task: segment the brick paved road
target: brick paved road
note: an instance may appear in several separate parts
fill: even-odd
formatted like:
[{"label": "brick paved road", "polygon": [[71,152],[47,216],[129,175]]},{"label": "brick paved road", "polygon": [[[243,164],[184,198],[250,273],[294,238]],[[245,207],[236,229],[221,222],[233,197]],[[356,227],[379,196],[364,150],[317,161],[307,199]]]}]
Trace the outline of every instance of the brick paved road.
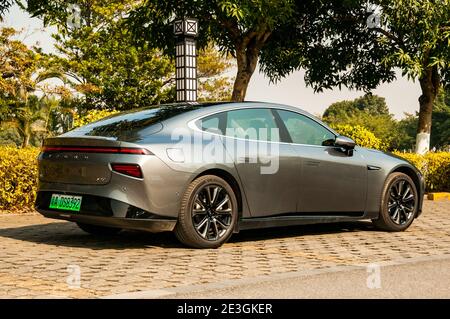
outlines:
[{"label": "brick paved road", "polygon": [[[41,297],[97,297],[156,289],[162,289],[261,276],[328,268],[345,265],[360,265],[377,262],[400,261],[418,257],[433,258],[440,256],[450,256],[450,200],[424,202],[425,213],[404,233],[390,233],[375,231],[369,223],[320,225],[248,231],[233,236],[232,241],[215,250],[195,250],[181,247],[171,233],[157,234],[125,232],[110,238],[97,238],[84,233],[71,223],[46,219],[38,215],[0,216],[0,297],[20,298]],[[78,266],[81,272],[81,288],[70,288],[67,283],[69,264]]]}]

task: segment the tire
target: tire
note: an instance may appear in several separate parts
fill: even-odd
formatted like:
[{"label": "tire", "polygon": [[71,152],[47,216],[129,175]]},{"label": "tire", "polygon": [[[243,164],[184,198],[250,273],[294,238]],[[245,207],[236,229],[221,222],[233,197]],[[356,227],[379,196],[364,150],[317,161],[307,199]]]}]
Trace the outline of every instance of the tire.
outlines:
[{"label": "tire", "polygon": [[101,226],[89,224],[81,223],[77,222],[78,227],[84,231],[90,234],[100,236],[111,236],[116,234],[122,230],[120,228],[116,228]]},{"label": "tire", "polygon": [[412,224],[417,212],[419,199],[417,189],[412,179],[404,173],[397,172],[389,175],[385,182],[382,193],[381,204],[379,218],[371,221],[376,227],[382,230],[394,232],[395,231],[404,231]]},{"label": "tire", "polygon": [[187,246],[195,248],[218,248],[230,238],[237,222],[238,214],[238,206],[236,196],[230,185],[223,179],[214,175],[206,175],[198,178],[189,185],[182,199],[180,212],[175,230],[175,234],[179,241]]}]

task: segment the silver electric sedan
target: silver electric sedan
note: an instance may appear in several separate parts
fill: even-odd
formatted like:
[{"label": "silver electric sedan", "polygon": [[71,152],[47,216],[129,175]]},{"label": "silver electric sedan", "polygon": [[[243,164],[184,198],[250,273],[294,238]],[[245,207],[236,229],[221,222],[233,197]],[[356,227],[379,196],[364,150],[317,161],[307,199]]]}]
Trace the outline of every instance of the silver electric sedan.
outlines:
[{"label": "silver electric sedan", "polygon": [[371,220],[378,228],[390,231],[404,231],[421,212],[424,189],[424,181],[418,170],[408,162],[391,154],[356,146],[354,141],[338,134],[321,121],[300,109],[283,105],[255,102],[238,103],[203,103],[162,105],[120,113],[68,132],[60,136],[46,139],[39,157],[39,188],[35,207],[43,216],[76,222],[80,228],[89,233],[99,235],[113,234],[123,229],[143,230],[153,232],[174,231],[178,239],[186,245],[199,248],[215,248],[227,241],[233,233],[244,229],[342,221]]}]

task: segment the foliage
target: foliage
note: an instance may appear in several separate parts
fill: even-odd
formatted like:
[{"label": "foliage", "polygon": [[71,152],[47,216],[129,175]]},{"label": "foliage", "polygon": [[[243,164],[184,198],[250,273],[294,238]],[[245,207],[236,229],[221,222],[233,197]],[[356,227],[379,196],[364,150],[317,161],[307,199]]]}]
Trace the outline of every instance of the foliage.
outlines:
[{"label": "foliage", "polygon": [[371,132],[365,128],[359,125],[354,125],[354,126],[346,124],[333,124],[330,126],[340,134],[351,138],[355,141],[358,146],[365,147],[375,149],[384,150],[386,147],[382,140],[378,138]]},{"label": "foliage", "polygon": [[74,114],[73,124],[73,128],[76,128],[82,126],[109,116],[118,113],[118,111],[114,110],[100,110],[95,109],[87,111],[83,116],[81,116],[77,113]]},{"label": "foliage", "polygon": [[395,152],[393,153],[409,161],[421,171],[425,178],[426,186],[426,191],[450,191],[450,152],[429,152],[424,155],[409,153]]},{"label": "foliage", "polygon": [[[58,54],[55,58],[72,86],[80,95],[77,106],[82,109],[111,108],[122,110],[141,107],[165,101],[170,97],[171,93],[170,87],[173,62],[157,50],[145,45],[139,47],[135,46],[127,29],[122,22],[122,18],[128,8],[135,1],[115,1],[107,2],[99,0],[89,1],[89,9],[81,12],[80,25],[69,29],[64,28],[65,20],[58,23],[59,32],[53,35],[56,41],[56,47]],[[87,5],[87,1],[78,1],[82,8]]]},{"label": "foliage", "polygon": [[29,142],[37,132],[42,132],[46,130],[46,124],[50,107],[52,103],[49,97],[62,92],[57,86],[50,86],[44,82],[48,79],[61,76],[50,67],[48,57],[35,48],[31,49],[20,41],[12,39],[19,33],[11,28],[0,28],[0,125],[16,129],[22,140],[22,147],[28,146]]},{"label": "foliage", "polygon": [[[316,16],[321,17],[312,21],[297,19],[291,19],[292,24],[285,32],[286,36],[274,37],[261,57],[261,63],[265,72],[271,78],[277,80],[298,69],[302,68],[306,70],[305,81],[317,91],[344,86],[369,91],[376,88],[380,83],[394,81],[396,68],[400,68],[403,75],[419,80],[422,93],[420,100],[419,122],[416,133],[430,133],[433,103],[440,87],[450,84],[450,0],[373,0],[370,7],[366,1],[350,0],[334,0],[315,6]],[[302,1],[296,4],[301,7],[308,4]]]},{"label": "foliage", "polygon": [[8,146],[6,147],[0,147],[0,210],[8,210],[15,211],[33,207],[36,194],[38,172],[36,159],[40,149],[31,147],[20,149]]},{"label": "foliage", "polygon": [[242,0],[196,0],[174,1],[156,0],[154,1],[145,1],[130,13],[129,22],[133,28],[136,39],[149,43],[173,55],[175,42],[171,23],[175,17],[194,17],[200,20],[198,43],[201,48],[212,42],[219,47],[222,53],[230,54],[237,59],[237,74],[233,87],[232,100],[237,101],[244,100],[249,81],[256,67],[258,59],[272,35],[282,30],[281,26],[287,24],[294,16],[294,0],[256,0],[252,1]]},{"label": "foliage", "polygon": [[[418,119],[416,115],[406,114],[404,119],[397,121],[389,111],[384,99],[375,95],[368,94],[351,101],[342,101],[331,104],[325,111],[322,119],[329,124],[340,124],[359,125],[364,127],[373,133],[384,142],[389,150],[412,150],[414,147],[416,130],[417,132]],[[444,149],[450,145],[450,107],[448,94],[442,89],[435,104],[435,110],[432,116],[433,122],[431,133],[431,148]]]},{"label": "foliage", "polygon": [[375,95],[368,94],[351,101],[342,101],[331,104],[324,112],[323,119],[326,123],[337,125],[338,124],[358,125],[367,129],[384,142],[389,149],[396,149],[399,143],[399,138],[396,133],[396,122],[394,119],[392,114],[390,114],[384,98]]},{"label": "foliage", "polygon": [[[147,43],[136,44],[132,37],[125,17],[130,9],[134,7],[136,0],[106,2],[101,0],[84,1],[80,0],[72,2],[79,5],[81,9],[80,23],[77,27],[67,24],[67,12],[53,11],[44,15],[48,22],[57,24],[59,32],[53,35],[57,42],[58,56],[54,57],[75,91],[80,94],[77,97],[77,109],[98,109],[113,108],[119,110],[125,110],[173,101],[175,97],[174,83],[174,63],[172,59]],[[202,100],[216,99],[221,100],[229,99],[230,91],[229,79],[220,75],[230,67],[229,57],[220,56],[214,46],[209,45],[199,52],[198,66],[199,86],[199,95]]]},{"label": "foliage", "polygon": [[416,115],[405,113],[405,117],[397,122],[396,129],[396,133],[398,140],[396,147],[393,149],[410,151],[414,149],[418,122],[418,119]]},{"label": "foliage", "polygon": [[8,10],[12,5],[13,4],[13,0],[2,0],[2,2],[0,2],[0,21],[2,21],[3,16]]},{"label": "foliage", "polygon": [[12,39],[19,33],[14,29],[12,28],[1,27],[0,31],[0,96],[4,99],[21,94],[25,94],[26,91],[33,89],[33,82],[31,78],[33,74],[37,71],[38,65],[38,61],[41,57],[38,53],[30,49],[24,44],[21,41]]},{"label": "foliage", "polygon": [[230,56],[221,53],[211,44],[210,44],[199,51],[197,64],[198,66],[197,74],[198,78],[198,101],[228,101],[231,99],[232,89],[232,83],[231,78],[221,75],[231,67]]},{"label": "foliage", "polygon": [[450,147],[450,85],[445,89],[441,89],[436,99],[434,109],[432,116],[432,120],[433,124],[431,128],[431,147],[442,148],[446,147]]}]

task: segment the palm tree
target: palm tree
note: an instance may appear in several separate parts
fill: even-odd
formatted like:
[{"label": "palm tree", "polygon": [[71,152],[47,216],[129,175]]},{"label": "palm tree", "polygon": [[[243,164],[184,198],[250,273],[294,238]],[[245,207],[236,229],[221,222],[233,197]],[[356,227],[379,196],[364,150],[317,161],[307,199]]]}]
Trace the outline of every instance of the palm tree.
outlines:
[{"label": "palm tree", "polygon": [[3,124],[16,128],[22,139],[22,147],[26,147],[29,145],[31,136],[38,132],[46,132],[46,126],[41,124],[46,122],[49,106],[46,102],[45,96],[40,98],[35,95],[26,96],[26,101],[16,102],[15,113]]}]

